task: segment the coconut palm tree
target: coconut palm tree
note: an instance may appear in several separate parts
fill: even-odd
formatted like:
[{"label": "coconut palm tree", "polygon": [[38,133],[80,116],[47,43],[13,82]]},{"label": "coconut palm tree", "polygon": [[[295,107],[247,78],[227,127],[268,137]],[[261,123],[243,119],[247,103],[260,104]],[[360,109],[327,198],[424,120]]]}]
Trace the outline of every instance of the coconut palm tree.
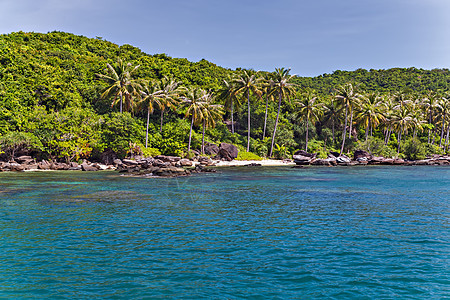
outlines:
[{"label": "coconut palm tree", "polygon": [[281,110],[281,106],[282,100],[289,97],[295,93],[295,85],[292,81],[295,75],[290,75],[290,69],[280,68],[276,68],[273,77],[270,81],[273,87],[274,93],[278,95],[278,107],[274,130],[273,132],[272,139],[271,147],[269,156],[272,156],[273,149],[275,140],[276,132],[279,119],[279,115]]},{"label": "coconut palm tree", "polygon": [[356,117],[360,122],[366,129],[365,136],[366,141],[370,130],[371,136],[372,135],[373,128],[379,126],[380,122],[384,121],[384,117],[382,113],[382,98],[378,93],[374,92],[366,95],[360,95],[360,104],[358,108]]},{"label": "coconut palm tree", "polygon": [[404,106],[394,111],[392,116],[394,128],[397,130],[398,138],[398,149],[397,154],[399,154],[402,135],[405,131],[406,134],[412,125],[411,120],[411,112],[407,106]]},{"label": "coconut palm tree", "polygon": [[248,111],[248,120],[247,129],[248,133],[247,152],[249,152],[250,148],[250,116],[251,115],[250,110],[250,94],[256,95],[260,98],[262,93],[261,90],[261,81],[264,79],[257,77],[258,73],[252,74],[246,73],[248,72],[244,70],[240,77],[233,80],[233,82],[235,85],[235,95],[242,95],[242,97],[247,99]]},{"label": "coconut palm tree", "polygon": [[131,65],[133,64],[124,62],[118,57],[117,62],[114,66],[108,63],[106,71],[109,75],[101,74],[97,74],[97,76],[108,84],[108,86],[105,91],[101,94],[101,98],[106,98],[114,96],[112,106],[116,105],[118,101],[120,108],[120,114],[123,110],[123,102],[125,102],[125,106],[126,110],[132,110],[133,106],[133,97],[139,95],[139,85],[138,81],[132,78],[133,73],[140,67]]},{"label": "coconut palm tree", "polygon": [[231,119],[231,132],[235,134],[234,119],[234,111],[235,107],[239,107],[241,104],[240,100],[237,96],[236,93],[236,89],[234,85],[233,79],[234,78],[230,77],[226,80],[223,80],[224,84],[219,91],[218,97],[219,99],[224,101],[224,105],[227,110],[230,111]]},{"label": "coconut palm tree", "polygon": [[336,91],[335,97],[338,101],[342,107],[345,107],[345,113],[343,133],[343,139],[340,152],[342,154],[343,152],[346,138],[346,134],[349,109],[351,114],[350,127],[350,132],[349,137],[351,137],[351,130],[352,126],[353,112],[352,108],[354,104],[357,100],[358,95],[355,91],[353,85],[350,83],[348,83],[339,87]]},{"label": "coconut palm tree", "polygon": [[334,97],[334,94],[333,97],[332,97],[325,102],[323,108],[324,115],[324,119],[323,120],[325,124],[329,124],[331,122],[332,129],[332,133],[333,145],[335,142],[335,125],[339,118],[342,108],[340,108],[338,103]]},{"label": "coconut palm tree", "polygon": [[149,124],[150,114],[152,114],[156,105],[161,111],[164,105],[165,94],[163,88],[162,90],[159,82],[153,81],[147,81],[142,84],[141,98],[138,104],[147,110],[146,136],[145,147],[148,148],[148,138]]},{"label": "coconut palm tree", "polygon": [[307,153],[308,149],[309,123],[319,119],[322,114],[323,110],[323,104],[318,102],[318,98],[314,92],[314,91],[308,89],[302,96],[301,98],[294,101],[298,105],[301,118],[305,120],[306,124],[306,137],[305,150]]},{"label": "coconut palm tree", "polygon": [[220,120],[224,112],[223,110],[223,106],[218,104],[213,104],[215,97],[210,91],[205,95],[204,100],[201,104],[201,111],[202,109],[201,119],[203,127],[202,134],[202,144],[201,151],[204,155],[205,134],[205,130],[210,127],[213,128],[215,127],[216,121]]},{"label": "coconut palm tree", "polygon": [[428,117],[428,121],[430,126],[428,133],[428,143],[430,143],[431,141],[431,134],[433,130],[433,138],[432,143],[434,144],[435,138],[434,129],[435,127],[434,112],[436,108],[438,100],[438,98],[435,92],[431,91],[429,91],[423,100],[425,109],[426,109]]},{"label": "coconut palm tree", "polygon": [[265,111],[264,125],[263,130],[263,134],[262,139],[264,139],[266,134],[267,122],[268,112],[268,108],[269,100],[273,101],[274,99],[274,89],[272,83],[269,78],[269,80],[267,80],[262,89],[264,97],[266,102]]},{"label": "coconut palm tree", "polygon": [[448,98],[442,96],[437,105],[438,113],[438,117],[440,118],[441,126],[441,130],[439,147],[442,147],[442,143],[444,135],[444,128],[447,122],[447,116],[450,111],[450,97]]},{"label": "coconut palm tree", "polygon": [[183,93],[187,90],[183,87],[179,85],[182,83],[177,81],[172,78],[164,77],[161,81],[160,85],[163,92],[164,96],[161,100],[160,113],[160,132],[162,132],[163,126],[164,113],[166,109],[175,109],[179,103],[179,99],[182,93]]},{"label": "coconut palm tree", "polygon": [[198,88],[191,88],[187,90],[185,95],[181,98],[187,108],[185,115],[186,118],[191,118],[191,122],[189,134],[188,153],[190,152],[191,143],[192,131],[194,125],[197,125],[204,119],[203,112],[204,114],[203,107],[207,97],[207,93],[203,90]]}]

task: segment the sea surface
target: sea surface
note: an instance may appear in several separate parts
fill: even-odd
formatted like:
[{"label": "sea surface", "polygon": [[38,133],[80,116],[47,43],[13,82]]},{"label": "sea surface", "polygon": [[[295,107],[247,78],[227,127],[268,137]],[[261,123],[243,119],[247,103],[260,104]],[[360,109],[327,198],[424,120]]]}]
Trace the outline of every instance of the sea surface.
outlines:
[{"label": "sea surface", "polygon": [[316,167],[296,169],[285,167],[242,167],[221,169],[219,173],[203,174],[178,178],[135,178],[119,176],[116,172],[48,172],[0,173],[0,299],[146,299],[150,298],[221,299],[450,299],[450,168],[433,166],[368,167]]}]

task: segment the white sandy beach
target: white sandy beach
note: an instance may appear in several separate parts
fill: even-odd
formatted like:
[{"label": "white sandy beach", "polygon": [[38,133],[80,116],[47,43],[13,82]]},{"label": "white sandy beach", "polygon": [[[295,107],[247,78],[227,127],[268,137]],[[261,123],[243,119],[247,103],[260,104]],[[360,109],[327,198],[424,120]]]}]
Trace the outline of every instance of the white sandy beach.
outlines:
[{"label": "white sandy beach", "polygon": [[231,167],[238,166],[243,166],[251,164],[259,164],[262,166],[291,166],[296,164],[293,162],[289,162],[281,160],[265,159],[263,160],[251,160],[241,161],[237,160],[229,161],[215,161],[217,167],[227,166]]}]

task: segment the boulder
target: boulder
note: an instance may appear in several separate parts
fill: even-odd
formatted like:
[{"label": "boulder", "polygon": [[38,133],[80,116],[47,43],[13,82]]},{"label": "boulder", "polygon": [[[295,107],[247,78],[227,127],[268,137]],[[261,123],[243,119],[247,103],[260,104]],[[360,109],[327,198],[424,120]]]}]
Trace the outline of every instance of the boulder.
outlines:
[{"label": "boulder", "polygon": [[45,170],[49,170],[50,168],[50,164],[46,161],[42,160],[44,161],[42,161],[39,163],[38,164],[38,169]]},{"label": "boulder", "polygon": [[20,156],[15,159],[18,163],[23,164],[30,164],[34,162],[34,159],[30,156]]},{"label": "boulder", "polygon": [[336,158],[336,162],[339,164],[349,164],[351,161],[351,159],[345,155],[341,154],[343,155],[340,155],[340,156]]},{"label": "boulder", "polygon": [[123,159],[122,162],[127,165],[131,166],[135,166],[138,165],[138,162],[134,160],[127,159]]},{"label": "boulder", "polygon": [[206,154],[209,155],[216,156],[219,151],[220,147],[215,144],[209,143],[205,145],[205,149],[204,149]]},{"label": "boulder", "polygon": [[227,151],[228,152],[230,157],[233,159],[237,158],[238,154],[238,148],[234,145],[226,143],[221,143],[219,149],[219,150],[218,154],[222,149]]},{"label": "boulder", "polygon": [[118,166],[118,165],[122,165],[122,161],[121,160],[117,158],[118,159],[114,159],[113,161],[113,165]]},{"label": "boulder", "polygon": [[98,169],[93,166],[86,164],[88,163],[84,163],[80,165],[82,166],[81,167],[82,171],[98,171]]},{"label": "boulder", "polygon": [[180,158],[182,157],[172,156],[159,155],[154,158],[157,159],[158,159],[164,162],[176,162],[182,159]]},{"label": "boulder", "polygon": [[317,153],[309,153],[305,151],[301,150],[294,152],[293,158],[294,162],[298,165],[306,165],[310,164],[316,160],[316,157]]},{"label": "boulder", "polygon": [[[228,161],[232,161],[233,159],[232,155],[225,149],[220,149],[218,153],[217,154],[216,158],[222,160]],[[202,161],[201,163],[203,163]]]},{"label": "boulder", "polygon": [[354,158],[353,158],[355,161],[362,160],[360,159],[364,160],[364,157],[366,161],[370,159],[371,157],[371,156],[367,151],[361,150],[356,150],[354,153]]},{"label": "boulder", "polygon": [[193,164],[193,162],[188,159],[181,159],[179,162],[180,165],[183,166],[192,166]]},{"label": "boulder", "polygon": [[24,170],[24,168],[21,164],[15,163],[10,163],[9,166],[10,170],[13,171],[19,172]]}]

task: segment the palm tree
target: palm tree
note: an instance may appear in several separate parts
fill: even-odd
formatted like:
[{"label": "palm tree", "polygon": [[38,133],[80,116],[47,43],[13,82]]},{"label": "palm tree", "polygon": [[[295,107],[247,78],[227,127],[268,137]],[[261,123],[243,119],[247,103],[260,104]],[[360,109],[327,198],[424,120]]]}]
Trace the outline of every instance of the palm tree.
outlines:
[{"label": "palm tree", "polygon": [[441,122],[441,130],[439,147],[442,147],[442,143],[444,134],[444,128],[447,121],[447,116],[450,110],[450,99],[445,97],[441,97],[441,99],[439,101],[437,106],[439,115]]},{"label": "palm tree", "polygon": [[274,89],[274,93],[278,93],[278,107],[274,130],[273,132],[272,139],[271,147],[269,156],[272,156],[276,133],[281,107],[282,100],[286,97],[288,97],[295,93],[295,84],[291,82],[295,75],[290,75],[290,69],[276,68],[273,77],[270,82]]},{"label": "palm tree", "polygon": [[306,139],[305,150],[307,153],[308,149],[309,122],[313,121],[318,120],[322,112],[323,104],[316,102],[318,98],[312,90],[307,90],[302,96],[300,100],[294,100],[299,107],[299,112],[301,116],[301,119],[305,119],[306,125]]},{"label": "palm tree", "polygon": [[356,117],[363,125],[366,129],[365,138],[367,140],[369,132],[370,131],[372,137],[372,132],[373,128],[379,125],[384,119],[381,109],[382,99],[379,94],[374,92],[369,94],[360,96],[361,101],[357,113]]},{"label": "palm tree", "polygon": [[159,83],[154,81],[148,81],[144,82],[142,91],[141,92],[141,100],[139,101],[139,105],[143,106],[147,111],[146,137],[145,146],[147,149],[148,145],[148,140],[149,122],[150,116],[153,112],[156,105],[161,111],[164,104],[165,95],[164,92],[161,88]]},{"label": "palm tree", "polygon": [[[434,111],[437,105],[438,98],[434,92],[433,91],[429,91],[424,99],[424,105],[428,115],[430,127],[428,133],[428,143],[430,143],[431,139],[431,134],[432,130],[434,131],[435,124],[434,123]],[[435,135],[433,133],[433,145],[435,140]]]},{"label": "palm tree", "polygon": [[187,107],[187,110],[185,114],[185,118],[191,117],[191,122],[189,135],[188,150],[188,154],[190,151],[192,132],[193,126],[196,125],[203,120],[203,112],[204,114],[203,108],[205,100],[206,100],[207,94],[204,90],[197,88],[191,88],[187,90],[186,95],[181,98]]},{"label": "palm tree", "polygon": [[205,130],[205,129],[209,127],[214,128],[217,120],[221,119],[221,117],[224,113],[222,105],[213,104],[214,100],[214,95],[210,92],[205,95],[204,100],[201,105],[202,112],[201,119],[203,127],[202,134],[202,144],[201,151],[203,155],[204,153]]},{"label": "palm tree", "polygon": [[335,124],[338,120],[342,108],[339,108],[338,102],[335,100],[334,96],[325,102],[323,107],[324,113],[324,120],[325,124],[329,124],[331,122],[332,127],[332,131],[333,145],[335,142]]},{"label": "palm tree", "polygon": [[265,96],[266,103],[265,110],[264,126],[263,130],[263,134],[262,139],[266,138],[265,137],[267,125],[268,107],[269,100],[273,101],[274,99],[274,91],[272,83],[269,78],[267,83],[263,85],[263,93]]},{"label": "palm tree", "polygon": [[336,92],[335,97],[341,105],[341,106],[345,107],[344,129],[343,130],[343,139],[340,152],[341,154],[343,153],[346,137],[347,124],[348,120],[348,115],[349,109],[350,109],[352,117],[351,117],[350,124],[350,132],[349,136],[351,137],[352,118],[353,117],[352,108],[353,105],[356,101],[358,95],[354,90],[354,86],[350,83],[348,83],[338,88]]},{"label": "palm tree", "polygon": [[256,95],[260,98],[262,93],[260,88],[262,79],[263,78],[257,77],[258,72],[251,75],[244,70],[240,77],[233,80],[236,86],[235,89],[235,94],[240,94],[247,99],[248,111],[248,122],[247,126],[248,132],[247,153],[250,149],[250,109],[250,94]]},{"label": "palm tree", "polygon": [[224,104],[227,110],[230,111],[231,119],[231,132],[235,134],[234,119],[234,110],[235,106],[240,106],[240,99],[236,97],[236,90],[234,86],[233,85],[233,78],[230,77],[226,80],[222,80],[224,81],[224,85],[222,87],[219,92],[218,98],[224,101]]},{"label": "palm tree", "polygon": [[161,100],[160,113],[160,132],[162,132],[163,126],[164,113],[166,108],[172,109],[176,108],[176,105],[179,104],[178,100],[180,96],[186,89],[180,86],[180,82],[178,82],[172,78],[164,77],[160,83],[164,96]]},{"label": "palm tree", "polygon": [[400,146],[403,132],[407,133],[408,130],[411,126],[411,116],[409,108],[407,106],[403,106],[393,112],[393,123],[395,128],[396,128],[398,136],[398,149],[397,154],[399,154],[400,150]]},{"label": "palm tree", "polygon": [[139,83],[132,78],[133,73],[139,68],[139,65],[133,67],[131,63],[125,63],[118,57],[117,62],[113,67],[111,64],[107,63],[107,69],[104,71],[107,71],[108,75],[101,74],[97,74],[98,77],[106,82],[108,86],[104,92],[102,93],[101,98],[106,98],[111,96],[115,96],[114,97],[112,104],[113,107],[119,100],[120,106],[120,114],[123,110],[123,103],[125,99],[125,105],[127,110],[131,110],[133,107],[133,96],[138,95]]}]

